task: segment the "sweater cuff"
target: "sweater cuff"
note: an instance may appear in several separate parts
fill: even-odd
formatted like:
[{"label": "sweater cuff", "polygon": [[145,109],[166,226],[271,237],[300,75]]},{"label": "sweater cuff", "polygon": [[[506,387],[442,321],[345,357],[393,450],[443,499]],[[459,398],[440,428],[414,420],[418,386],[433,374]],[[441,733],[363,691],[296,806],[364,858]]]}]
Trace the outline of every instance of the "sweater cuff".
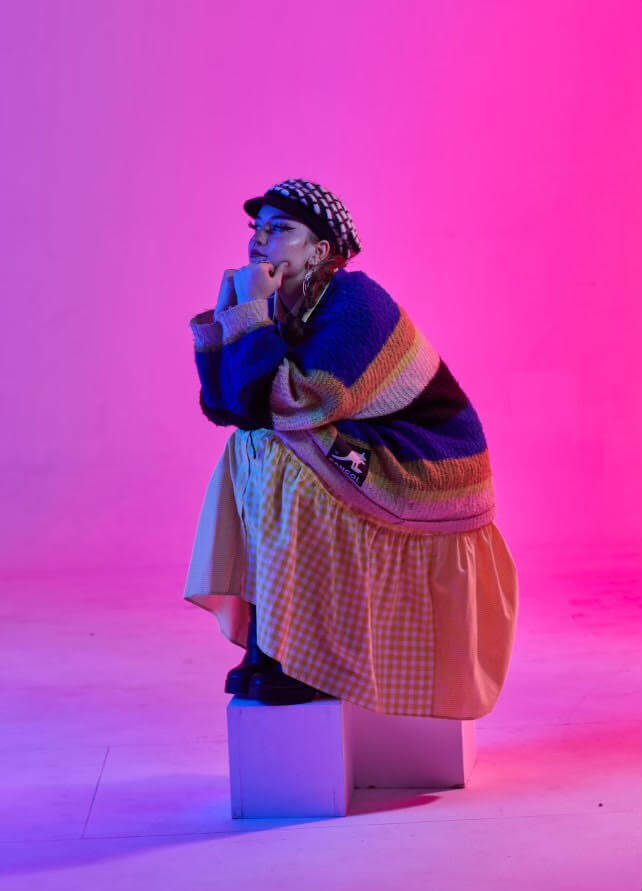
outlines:
[{"label": "sweater cuff", "polygon": [[269,311],[268,299],[252,299],[245,303],[229,306],[215,315],[215,319],[221,328],[223,344],[228,344],[253,330],[273,324]]},{"label": "sweater cuff", "polygon": [[220,324],[214,318],[214,311],[210,309],[196,315],[189,323],[194,337],[194,346],[197,351],[210,351],[220,349],[222,345],[222,333]]}]

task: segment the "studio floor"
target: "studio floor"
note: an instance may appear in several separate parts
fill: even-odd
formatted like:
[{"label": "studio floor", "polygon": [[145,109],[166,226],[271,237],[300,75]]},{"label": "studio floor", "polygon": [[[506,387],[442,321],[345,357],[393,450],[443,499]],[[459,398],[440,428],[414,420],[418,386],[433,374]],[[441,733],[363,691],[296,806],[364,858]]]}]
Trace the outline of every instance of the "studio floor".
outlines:
[{"label": "studio floor", "polygon": [[358,790],[349,817],[237,821],[230,817],[223,682],[226,671],[240,661],[243,651],[222,638],[215,618],[182,599],[183,567],[48,574],[1,578],[2,693],[0,837],[0,888],[23,891],[200,889],[338,891],[345,889],[530,891],[642,891],[642,606],[639,552],[623,547],[554,554],[548,549],[513,549],[521,581],[520,615],[511,671],[496,709],[477,723],[477,762],[465,790]]}]

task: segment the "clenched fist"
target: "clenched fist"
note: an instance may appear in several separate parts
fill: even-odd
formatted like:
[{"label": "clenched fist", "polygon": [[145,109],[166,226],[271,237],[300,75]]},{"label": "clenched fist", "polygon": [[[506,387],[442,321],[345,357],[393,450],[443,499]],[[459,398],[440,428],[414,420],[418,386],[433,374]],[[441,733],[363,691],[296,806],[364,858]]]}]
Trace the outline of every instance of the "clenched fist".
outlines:
[{"label": "clenched fist", "polygon": [[269,262],[251,263],[235,271],[233,277],[233,282],[239,304],[258,299],[267,299],[281,284],[286,269],[289,264],[288,260],[282,260],[275,266]]}]

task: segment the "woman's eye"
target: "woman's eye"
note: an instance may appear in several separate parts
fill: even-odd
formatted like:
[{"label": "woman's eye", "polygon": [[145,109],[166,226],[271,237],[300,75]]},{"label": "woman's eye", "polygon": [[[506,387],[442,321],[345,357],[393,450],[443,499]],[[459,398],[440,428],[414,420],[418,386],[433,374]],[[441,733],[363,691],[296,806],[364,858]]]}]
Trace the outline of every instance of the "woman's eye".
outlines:
[{"label": "woman's eye", "polygon": [[[266,227],[269,234],[273,229],[277,229],[283,231],[289,228],[282,224],[274,224],[273,227],[268,226]],[[256,231],[259,227],[254,223],[248,223],[248,226]]]}]

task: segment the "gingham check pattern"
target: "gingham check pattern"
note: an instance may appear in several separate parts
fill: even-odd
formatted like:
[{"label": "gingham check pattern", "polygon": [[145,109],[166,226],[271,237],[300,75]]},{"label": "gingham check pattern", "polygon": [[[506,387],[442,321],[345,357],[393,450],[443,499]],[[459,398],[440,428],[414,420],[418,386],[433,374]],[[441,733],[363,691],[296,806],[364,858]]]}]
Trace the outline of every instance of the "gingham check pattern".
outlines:
[{"label": "gingham check pattern", "polygon": [[335,194],[316,183],[299,179],[289,179],[273,186],[270,190],[297,201],[304,205],[316,215],[324,219],[335,237],[341,253],[347,258],[361,250],[361,245],[357,231],[351,216],[346,207]]},{"label": "gingham check pattern", "polygon": [[245,532],[247,569],[242,596],[257,604],[258,646],[282,664],[284,672],[331,695],[387,714],[430,715],[432,706],[434,675],[434,625],[429,582],[432,536],[399,533],[350,512],[323,488],[316,475],[267,430],[235,433],[239,454],[235,485],[238,506]]}]

